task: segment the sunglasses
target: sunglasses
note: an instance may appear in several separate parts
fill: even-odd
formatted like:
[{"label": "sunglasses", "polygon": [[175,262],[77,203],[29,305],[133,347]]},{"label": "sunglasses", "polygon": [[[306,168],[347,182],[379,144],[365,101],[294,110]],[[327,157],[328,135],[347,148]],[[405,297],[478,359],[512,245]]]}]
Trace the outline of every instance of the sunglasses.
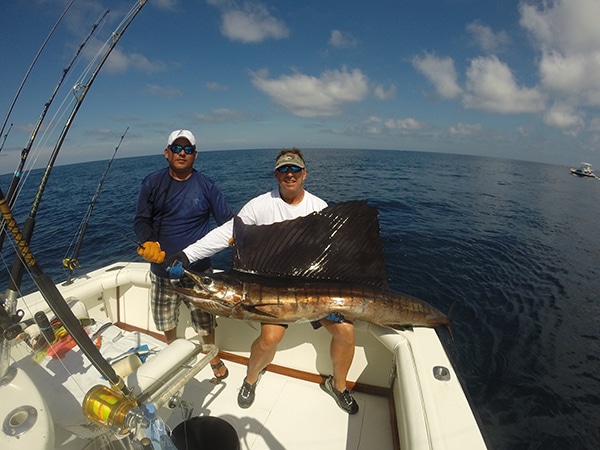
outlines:
[{"label": "sunglasses", "polygon": [[183,149],[184,153],[189,155],[194,153],[196,148],[195,147],[195,146],[188,145],[190,146],[184,146],[172,144],[167,147],[174,153],[179,154]]},{"label": "sunglasses", "polygon": [[278,168],[276,170],[281,173],[286,173],[290,171],[290,169],[292,173],[297,173],[302,171],[303,170],[301,167],[290,165],[286,165]]}]

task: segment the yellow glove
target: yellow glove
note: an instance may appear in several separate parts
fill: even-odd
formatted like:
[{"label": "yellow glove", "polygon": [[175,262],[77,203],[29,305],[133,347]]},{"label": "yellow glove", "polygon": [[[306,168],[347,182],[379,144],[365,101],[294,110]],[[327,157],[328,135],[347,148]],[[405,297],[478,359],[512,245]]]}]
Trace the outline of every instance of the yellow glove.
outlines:
[{"label": "yellow glove", "polygon": [[141,246],[138,246],[137,253],[146,261],[159,264],[163,262],[165,258],[165,252],[161,250],[159,242],[147,241]]}]

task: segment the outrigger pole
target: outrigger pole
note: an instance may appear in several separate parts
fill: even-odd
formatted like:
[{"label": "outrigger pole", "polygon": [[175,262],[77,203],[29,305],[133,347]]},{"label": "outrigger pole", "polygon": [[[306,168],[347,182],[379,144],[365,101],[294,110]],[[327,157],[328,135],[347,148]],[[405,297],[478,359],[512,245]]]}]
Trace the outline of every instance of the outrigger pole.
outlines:
[{"label": "outrigger pole", "polygon": [[125,19],[112,34],[112,41],[86,84],[79,84],[73,87],[77,100],[56,144],[41,181],[29,215],[21,232],[18,228],[2,192],[0,188],[0,211],[16,242],[20,253],[16,256],[11,273],[10,287],[7,291],[5,307],[10,316],[16,315],[17,293],[23,273],[23,261],[30,268],[34,281],[40,292],[55,314],[64,325],[82,351],[103,376],[124,393],[128,394],[126,387],[97,349],[87,335],[50,278],[44,273],[33,257],[28,247],[34,226],[36,214],[46,185],[54,163],[74,118],[98,73],[122,35],[148,0],[137,0],[137,4],[129,12]]},{"label": "outrigger pole", "polygon": [[[71,0],[47,36],[45,40],[35,56],[18,88],[4,120],[2,127],[0,130],[0,136],[4,131],[5,126],[23,87],[32,69],[44,48],[57,27],[63,18],[74,2],[74,0]],[[0,146],[0,153],[2,149]]]},{"label": "outrigger pole", "polygon": [[68,278],[64,284],[65,287],[72,283],[71,278],[74,270],[80,266],[78,260],[77,260],[90,219],[104,181],[119,148],[129,128],[127,127],[114,151],[112,158],[110,159],[103,175],[98,185],[95,193],[91,201],[79,233],[79,237],[73,252],[72,257],[67,257],[63,259],[63,266],[69,270]]},{"label": "outrigger pole", "polygon": [[[49,108],[55,97],[67,74],[82,50],[101,22],[108,13],[108,8],[94,25],[85,39],[78,48],[70,63],[63,69],[63,73],[48,101],[45,103],[44,108],[35,126],[27,144],[21,153],[21,158],[18,166],[14,174],[9,188],[6,195],[8,205],[13,208],[16,197],[16,190],[21,179],[23,169],[28,156],[34,141],[46,115]],[[0,250],[2,249],[5,235],[5,231],[3,228],[0,232]]]}]

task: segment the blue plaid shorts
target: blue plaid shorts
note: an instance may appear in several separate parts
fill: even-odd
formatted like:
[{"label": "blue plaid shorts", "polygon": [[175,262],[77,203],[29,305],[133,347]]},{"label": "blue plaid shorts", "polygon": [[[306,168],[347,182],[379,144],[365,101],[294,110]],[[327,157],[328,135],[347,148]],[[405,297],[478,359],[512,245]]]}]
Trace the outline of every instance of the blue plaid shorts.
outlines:
[{"label": "blue plaid shorts", "polygon": [[[170,279],[159,277],[150,272],[151,282],[151,306],[154,323],[159,331],[167,331],[176,328],[179,320],[179,309],[182,303],[186,305],[190,311],[192,326],[197,333],[202,336],[209,334],[214,331],[217,325],[215,316],[199,308],[172,289]],[[181,287],[193,288],[194,283],[189,277],[185,277],[180,280]]]}]

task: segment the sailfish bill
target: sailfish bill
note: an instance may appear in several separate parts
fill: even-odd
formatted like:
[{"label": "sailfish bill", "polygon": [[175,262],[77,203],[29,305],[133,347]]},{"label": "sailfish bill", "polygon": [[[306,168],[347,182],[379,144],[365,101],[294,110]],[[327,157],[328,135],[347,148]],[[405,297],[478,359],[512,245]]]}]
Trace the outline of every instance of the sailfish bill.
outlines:
[{"label": "sailfish bill", "polygon": [[268,225],[246,225],[236,216],[234,223],[233,271],[210,274],[187,273],[195,282],[193,289],[174,285],[174,289],[199,307],[214,314],[233,318],[271,323],[299,323],[319,320],[331,314],[340,314],[350,321],[359,320],[393,328],[449,326],[448,317],[434,307],[415,297],[394,291],[387,287],[382,243],[380,238],[377,209],[368,205],[366,201],[353,201],[336,204],[304,217]]}]

